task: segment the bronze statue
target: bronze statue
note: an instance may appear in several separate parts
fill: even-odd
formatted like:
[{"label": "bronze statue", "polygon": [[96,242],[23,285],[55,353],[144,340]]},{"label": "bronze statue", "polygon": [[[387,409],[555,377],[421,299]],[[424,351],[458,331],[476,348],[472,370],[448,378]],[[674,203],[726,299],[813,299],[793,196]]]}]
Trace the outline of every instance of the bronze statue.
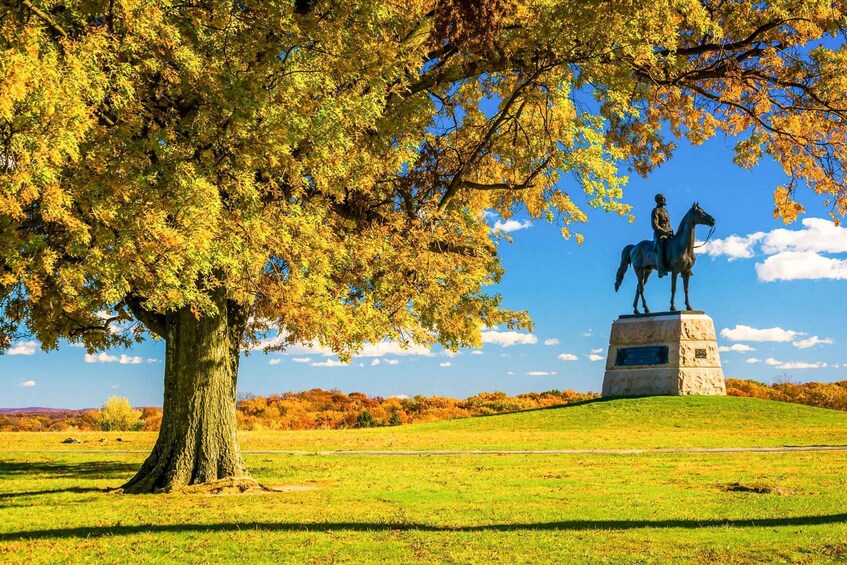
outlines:
[{"label": "bronze statue", "polygon": [[[687,310],[692,310],[689,299],[689,279],[692,275],[692,268],[695,262],[694,245],[695,240],[694,225],[707,225],[712,228],[709,235],[714,232],[715,219],[700,208],[695,202],[681,221],[677,233],[666,240],[668,266],[666,270],[672,273],[672,286],[670,310],[676,311],[674,301],[678,274],[682,276],[685,295],[685,303]],[[658,264],[656,246],[653,241],[645,240],[634,245],[630,244],[623,249],[621,261],[616,277],[615,290],[617,291],[630,264],[635,272],[638,280],[634,303],[634,313],[639,315],[638,304],[639,295],[645,313],[649,313],[644,294],[644,287],[651,273]],[[653,214],[655,231],[657,210],[667,218],[667,212],[663,209],[664,197],[656,195],[657,206]]]},{"label": "bronze statue", "polygon": [[651,213],[651,221],[654,234],[654,243],[657,256],[656,263],[659,278],[664,277],[669,269],[668,265],[667,248],[668,239],[673,237],[674,233],[670,223],[669,215],[665,208],[666,200],[663,194],[659,193],[655,197],[656,206]]}]

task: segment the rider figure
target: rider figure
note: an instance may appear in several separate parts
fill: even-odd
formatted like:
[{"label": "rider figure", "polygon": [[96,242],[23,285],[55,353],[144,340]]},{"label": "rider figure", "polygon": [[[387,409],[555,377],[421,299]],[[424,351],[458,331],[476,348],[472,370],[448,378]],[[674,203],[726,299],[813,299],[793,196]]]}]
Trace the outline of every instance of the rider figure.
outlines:
[{"label": "rider figure", "polygon": [[671,227],[668,213],[665,208],[666,200],[663,194],[659,193],[655,197],[656,206],[653,210],[651,215],[652,225],[654,232],[654,241],[656,249],[657,265],[658,275],[660,278],[665,276],[669,270],[667,254],[667,248],[669,240],[674,234]]}]

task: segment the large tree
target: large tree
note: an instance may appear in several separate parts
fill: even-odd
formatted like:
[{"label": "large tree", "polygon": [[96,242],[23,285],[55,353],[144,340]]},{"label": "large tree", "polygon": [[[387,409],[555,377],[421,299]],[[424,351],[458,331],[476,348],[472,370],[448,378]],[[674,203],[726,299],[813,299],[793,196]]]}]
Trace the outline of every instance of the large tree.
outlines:
[{"label": "large tree", "polygon": [[[279,0],[2,0],[0,15],[0,349],[21,333],[35,335],[48,350],[65,338],[95,351],[143,338],[145,331],[166,342],[164,417],[156,447],[126,491],[142,492],[247,476],[235,435],[235,397],[239,352],[275,330],[274,348],[301,342],[322,344],[345,358],[366,343],[389,339],[454,347],[478,344],[483,325],[528,326],[526,314],[501,309],[499,297],[483,293],[502,274],[486,209],[507,217],[517,209],[559,223],[566,238],[572,223],[585,221],[584,204],[627,215],[630,208],[622,202],[623,166],[645,175],[673,154],[673,137],[684,136],[696,144],[722,131],[737,137],[737,164],[752,167],[764,152],[782,165],[790,181],[775,190],[776,213],[791,221],[800,210],[792,193],[800,185],[829,196],[835,216],[847,211],[844,170],[847,51],[834,40],[844,22],[841,2],[805,0],[656,0],[645,2],[586,0]],[[131,333],[110,331],[112,324],[130,319],[138,322]]]}]

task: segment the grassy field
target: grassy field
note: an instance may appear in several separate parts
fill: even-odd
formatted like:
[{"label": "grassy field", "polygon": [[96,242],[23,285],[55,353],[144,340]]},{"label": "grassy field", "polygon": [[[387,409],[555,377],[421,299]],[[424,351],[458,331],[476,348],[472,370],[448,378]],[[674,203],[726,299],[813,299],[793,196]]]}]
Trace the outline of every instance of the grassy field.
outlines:
[{"label": "grassy field", "polygon": [[[649,453],[639,454],[404,456],[249,454],[245,458],[255,477],[280,492],[237,495],[118,495],[105,492],[129,478],[143,459],[144,453],[116,453],[122,449],[147,450],[154,437],[149,434],[77,434],[86,444],[58,444],[66,435],[5,433],[0,436],[0,563],[180,562],[185,563],[236,562],[488,562],[729,563],[784,562],[814,563],[847,562],[847,452],[771,453]],[[480,449],[655,448],[847,444],[847,413],[739,398],[656,398],[604,402],[500,416],[386,429],[321,432],[252,432],[242,435],[245,450]],[[117,435],[131,442],[115,442]]]}]

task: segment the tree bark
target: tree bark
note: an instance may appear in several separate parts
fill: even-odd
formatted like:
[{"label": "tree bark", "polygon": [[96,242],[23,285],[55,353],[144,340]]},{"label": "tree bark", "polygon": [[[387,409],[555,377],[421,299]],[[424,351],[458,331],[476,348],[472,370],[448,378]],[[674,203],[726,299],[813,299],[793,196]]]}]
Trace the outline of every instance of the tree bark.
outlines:
[{"label": "tree bark", "polygon": [[219,312],[196,317],[189,307],[164,315],[163,338],[166,342],[163,417],[158,439],[152,452],[139,471],[122,489],[125,493],[167,492],[191,485],[211,483],[225,479],[250,482],[237,441],[236,414],[236,387],[241,335],[247,322],[242,309],[227,300],[220,290],[213,296]]}]

